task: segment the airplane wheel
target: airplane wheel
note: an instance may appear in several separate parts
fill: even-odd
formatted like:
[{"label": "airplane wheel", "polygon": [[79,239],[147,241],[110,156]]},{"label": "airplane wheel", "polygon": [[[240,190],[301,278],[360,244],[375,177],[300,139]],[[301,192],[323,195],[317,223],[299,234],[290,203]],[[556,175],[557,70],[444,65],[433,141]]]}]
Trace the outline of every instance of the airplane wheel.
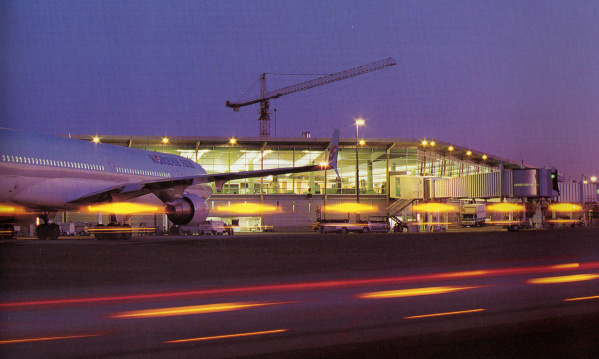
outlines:
[{"label": "airplane wheel", "polygon": [[126,224],[122,226],[123,231],[121,233],[121,239],[126,240],[130,240],[132,237],[132,229],[130,225]]},{"label": "airplane wheel", "polygon": [[121,239],[121,227],[119,224],[115,223],[110,223],[106,226],[109,230],[106,232],[106,236],[105,239],[112,240],[117,240]]},{"label": "airplane wheel", "polygon": [[48,239],[51,240],[56,240],[59,238],[60,234],[60,229],[58,225],[54,223],[52,223],[48,225]]},{"label": "airplane wheel", "polygon": [[99,224],[95,227],[94,236],[96,240],[102,240],[106,239],[105,236],[105,227],[103,224]]},{"label": "airplane wheel", "polygon": [[36,227],[36,235],[39,240],[45,240],[49,238],[48,236],[49,230],[48,225],[46,224],[42,224]]}]

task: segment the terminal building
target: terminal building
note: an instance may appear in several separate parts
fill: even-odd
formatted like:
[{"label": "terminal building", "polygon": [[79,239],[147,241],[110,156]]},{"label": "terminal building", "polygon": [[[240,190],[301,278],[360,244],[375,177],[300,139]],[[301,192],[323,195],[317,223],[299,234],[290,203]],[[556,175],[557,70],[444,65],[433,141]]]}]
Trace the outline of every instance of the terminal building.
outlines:
[{"label": "terminal building", "polygon": [[[398,217],[405,221],[428,221],[411,209],[415,204],[423,202],[453,202],[459,207],[461,203],[506,200],[516,202],[522,199],[520,194],[514,193],[513,170],[532,169],[520,163],[454,144],[429,140],[371,139],[357,143],[354,137],[339,140],[338,177],[334,170],[228,181],[219,193],[213,184],[213,194],[208,201],[211,218],[220,219],[240,230],[308,231],[316,220],[347,218],[353,220],[379,216]],[[310,138],[307,133],[300,138],[268,138],[250,137],[233,139],[226,137],[179,137],[103,136],[100,142],[109,144],[180,155],[199,163],[209,173],[235,172],[286,167],[294,167],[320,163],[330,143],[330,138]],[[131,219],[133,227],[140,225],[168,229],[166,215],[135,216]],[[597,202],[597,184],[590,183],[585,188],[568,191],[581,198],[579,202]],[[97,219],[88,213],[63,213],[63,221],[81,221],[96,222],[107,221],[106,214],[98,214]],[[459,222],[454,213],[441,213],[433,219],[445,223]],[[92,140],[92,136],[74,136],[79,139]],[[360,206],[358,210],[351,206],[359,201]]]}]

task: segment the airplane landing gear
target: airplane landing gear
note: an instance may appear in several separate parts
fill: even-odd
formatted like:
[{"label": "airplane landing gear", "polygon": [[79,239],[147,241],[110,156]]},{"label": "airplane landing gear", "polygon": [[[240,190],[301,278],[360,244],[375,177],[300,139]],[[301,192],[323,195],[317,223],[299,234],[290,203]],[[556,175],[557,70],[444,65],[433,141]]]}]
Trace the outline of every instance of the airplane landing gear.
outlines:
[{"label": "airplane landing gear", "polygon": [[36,235],[39,240],[57,240],[60,234],[60,228],[57,224],[53,223],[49,223],[49,219],[51,215],[55,214],[55,212],[48,211],[44,211],[42,215],[38,216],[44,223],[37,226],[36,231]]},{"label": "airplane landing gear", "polygon": [[36,234],[38,239],[43,240],[57,240],[60,234],[60,229],[58,225],[54,223],[45,223],[40,225],[39,225],[36,230]]}]

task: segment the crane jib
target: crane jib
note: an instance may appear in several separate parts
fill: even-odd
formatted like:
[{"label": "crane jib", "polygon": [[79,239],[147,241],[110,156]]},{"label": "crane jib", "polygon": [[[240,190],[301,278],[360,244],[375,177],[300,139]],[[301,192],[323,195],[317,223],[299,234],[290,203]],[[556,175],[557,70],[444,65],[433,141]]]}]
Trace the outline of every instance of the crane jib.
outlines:
[{"label": "crane jib", "polygon": [[266,95],[245,102],[237,103],[232,103],[227,101],[226,106],[237,110],[241,107],[286,95],[331,83],[385,68],[396,65],[396,61],[392,58],[381,60],[375,62],[321,77],[272,91],[269,91]]}]

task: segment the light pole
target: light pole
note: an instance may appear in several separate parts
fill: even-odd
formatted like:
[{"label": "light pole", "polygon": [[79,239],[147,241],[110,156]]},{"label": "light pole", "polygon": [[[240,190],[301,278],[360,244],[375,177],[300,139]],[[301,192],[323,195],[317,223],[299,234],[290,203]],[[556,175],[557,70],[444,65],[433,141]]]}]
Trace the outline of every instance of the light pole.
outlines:
[{"label": "light pole", "polygon": [[355,120],[356,130],[356,200],[358,204],[359,202],[359,196],[360,192],[359,185],[359,161],[358,154],[359,144],[359,140],[358,129],[360,125],[364,125],[365,123],[366,122],[362,119],[360,118]]}]

